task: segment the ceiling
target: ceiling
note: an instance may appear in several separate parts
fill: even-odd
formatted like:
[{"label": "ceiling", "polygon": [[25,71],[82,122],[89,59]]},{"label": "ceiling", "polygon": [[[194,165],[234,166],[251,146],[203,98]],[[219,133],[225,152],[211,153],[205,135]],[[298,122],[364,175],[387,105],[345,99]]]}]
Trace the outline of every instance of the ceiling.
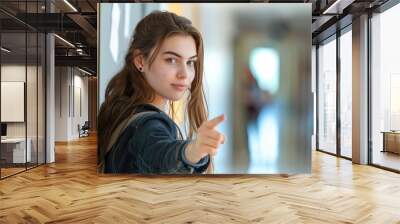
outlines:
[{"label": "ceiling", "polygon": [[38,51],[44,48],[44,44],[36,43],[37,33],[50,32],[57,34],[55,41],[55,59],[56,65],[63,66],[67,65],[72,66],[78,66],[96,75],[97,39],[97,34],[96,30],[97,24],[97,0],[47,0],[47,6],[45,0],[0,0],[0,23],[2,34],[2,45],[12,50],[3,60],[7,60],[17,63],[25,59],[26,54],[28,59],[36,57]]},{"label": "ceiling", "polygon": [[[96,61],[97,55],[97,0],[47,0],[47,7],[46,0],[0,0],[0,22],[2,33],[2,46],[13,49],[16,58],[18,58],[18,54],[23,55],[34,53],[37,45],[33,35],[28,35],[27,41],[25,38],[25,31],[30,32],[55,32],[60,38],[55,38],[55,43],[56,65],[66,65],[79,66],[95,74],[97,65]],[[371,10],[388,1],[386,0],[287,0],[251,0],[251,2],[286,3],[312,3],[312,31],[313,41],[331,34],[328,32],[335,25],[337,21],[350,16],[349,22],[352,17],[367,10]],[[100,2],[122,2],[113,0],[103,0]],[[146,0],[145,2],[167,2],[162,0],[158,1],[150,1]],[[29,43],[25,51],[25,42]],[[61,39],[67,40],[69,44]],[[247,2],[239,0],[237,2]],[[39,44],[39,48],[44,47]]]}]

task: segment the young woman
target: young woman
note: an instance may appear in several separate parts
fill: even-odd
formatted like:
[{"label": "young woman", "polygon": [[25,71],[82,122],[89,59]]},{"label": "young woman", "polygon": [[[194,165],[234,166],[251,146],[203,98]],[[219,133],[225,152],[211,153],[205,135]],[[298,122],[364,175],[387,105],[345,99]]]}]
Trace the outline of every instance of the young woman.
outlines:
[{"label": "young woman", "polygon": [[[135,29],[130,47],[125,58],[125,65],[110,81],[106,89],[105,100],[100,109],[98,120],[98,137],[99,142],[98,167],[100,172],[115,173],[213,173],[212,158],[216,153],[219,145],[224,143],[224,136],[214,129],[224,118],[223,114],[207,122],[207,111],[203,88],[203,44],[200,32],[192,26],[191,21],[185,18],[169,12],[154,11],[142,19]],[[188,139],[184,140],[179,128],[173,120],[175,115],[174,102],[186,96],[186,109],[189,130]]]}]

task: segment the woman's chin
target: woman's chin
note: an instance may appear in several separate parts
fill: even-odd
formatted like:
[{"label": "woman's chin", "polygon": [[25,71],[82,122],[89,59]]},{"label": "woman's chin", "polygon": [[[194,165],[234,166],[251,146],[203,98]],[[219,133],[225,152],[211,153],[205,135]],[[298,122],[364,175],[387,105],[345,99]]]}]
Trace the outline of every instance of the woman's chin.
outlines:
[{"label": "woman's chin", "polygon": [[183,95],[184,94],[181,94],[177,95],[179,94],[172,96],[168,97],[169,100],[174,101],[178,101],[182,99]]}]

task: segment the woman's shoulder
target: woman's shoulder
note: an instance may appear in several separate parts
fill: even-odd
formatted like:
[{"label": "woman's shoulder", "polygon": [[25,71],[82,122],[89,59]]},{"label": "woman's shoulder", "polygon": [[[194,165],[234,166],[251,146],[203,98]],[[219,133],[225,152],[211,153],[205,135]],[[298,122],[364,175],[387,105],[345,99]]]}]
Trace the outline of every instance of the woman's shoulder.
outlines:
[{"label": "woman's shoulder", "polygon": [[143,105],[142,107],[138,109],[134,116],[136,116],[136,118],[131,121],[130,126],[134,126],[137,128],[141,127],[140,128],[141,130],[145,129],[160,128],[166,128],[172,130],[175,128],[174,122],[166,113],[151,105]]}]

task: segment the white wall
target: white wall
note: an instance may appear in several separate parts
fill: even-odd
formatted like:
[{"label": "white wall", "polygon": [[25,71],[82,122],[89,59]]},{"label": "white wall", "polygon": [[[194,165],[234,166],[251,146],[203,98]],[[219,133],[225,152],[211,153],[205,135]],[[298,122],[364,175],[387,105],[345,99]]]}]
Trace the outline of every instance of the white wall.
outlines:
[{"label": "white wall", "polygon": [[[28,74],[30,74],[33,68],[32,66],[25,67],[25,65],[2,65],[1,68],[1,81],[4,82],[8,82],[6,81],[13,82],[22,82],[26,83],[25,77],[26,75],[26,69],[28,70]],[[10,122],[12,123],[8,123],[7,132],[8,130],[8,136],[19,137],[24,137],[25,135],[25,127],[24,122]],[[10,108],[1,108],[4,114],[4,110],[8,110]],[[8,96],[2,96],[2,98],[6,97]],[[24,107],[21,109],[24,110]]]},{"label": "white wall", "polygon": [[68,111],[68,99],[69,101],[68,90],[69,83],[68,68],[66,67],[56,67],[55,70],[55,127],[55,141],[68,141],[67,133],[68,133],[67,127],[67,117],[69,116]]},{"label": "white wall", "polygon": [[[88,99],[88,77],[79,75],[84,73],[78,73],[78,76],[76,73],[77,70],[75,70],[74,81],[73,85],[75,90],[73,94],[74,94],[73,99],[74,97],[74,106],[73,110],[75,111],[72,115],[72,121],[71,119],[72,124],[71,126],[72,128],[70,134],[73,138],[78,138],[79,136],[78,130],[77,128],[78,124],[83,125],[85,121],[88,121],[88,104],[89,106]],[[81,90],[79,94],[77,90]],[[81,112],[78,110],[81,109]],[[79,100],[79,96],[80,94],[80,98]],[[81,101],[80,103],[78,102]]]},{"label": "white wall", "polygon": [[[25,78],[27,72],[28,79],[28,83],[31,88],[27,88],[27,106],[31,108],[27,108],[28,135],[30,138],[29,134],[35,132],[36,136],[36,118],[37,120],[36,111],[37,104],[36,93],[36,81],[30,76],[36,76],[36,66],[29,66],[25,67],[25,65],[14,65],[10,64],[8,65],[1,65],[1,81],[11,81],[26,82]],[[26,122],[7,122],[7,137],[25,137],[25,126]],[[1,110],[6,110],[10,108],[1,108]]]},{"label": "white wall", "polygon": [[[26,120],[21,122],[7,122],[7,137],[12,138],[25,138],[25,134],[29,140],[30,138],[32,161],[36,163],[36,158],[39,158],[39,163],[44,163],[44,133],[45,135],[44,127],[45,123],[44,118],[44,96],[43,79],[44,75],[40,66],[39,67],[30,65],[27,66],[19,64],[3,64],[1,67],[1,81],[24,82],[26,86],[26,107],[25,104],[25,100],[23,100],[22,107],[18,108],[23,117],[26,111]],[[7,107],[1,107],[2,112],[14,113],[11,111],[6,110],[13,110],[13,108]],[[24,90],[20,90],[20,94],[24,94]],[[2,98],[7,97],[7,95],[2,95]],[[37,157],[37,152],[40,155]]]},{"label": "white wall", "polygon": [[[78,128],[78,124],[83,125],[88,119],[88,80],[87,76],[82,76],[85,74],[74,68],[68,67],[56,67],[56,72],[55,84],[56,88],[55,95],[55,141],[67,141],[79,138]],[[82,113],[79,110],[79,105],[81,105]]]}]

